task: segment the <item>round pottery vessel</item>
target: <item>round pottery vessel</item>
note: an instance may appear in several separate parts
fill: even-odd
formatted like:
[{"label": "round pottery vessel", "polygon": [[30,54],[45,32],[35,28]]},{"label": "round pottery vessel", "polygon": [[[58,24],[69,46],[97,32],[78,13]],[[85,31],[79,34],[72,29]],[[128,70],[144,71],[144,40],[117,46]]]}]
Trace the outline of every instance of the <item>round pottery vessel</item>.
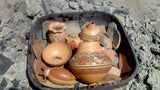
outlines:
[{"label": "round pottery vessel", "polygon": [[66,36],[67,42],[72,49],[73,51],[73,49],[77,49],[78,48],[80,43],[83,42],[78,35],[78,33],[76,34],[67,35],[69,36],[67,38]]},{"label": "round pottery vessel", "polygon": [[76,79],[74,75],[66,69],[59,67],[55,67],[53,68],[44,70],[44,73],[43,74],[46,79],[46,76],[49,80],[50,81],[55,84],[60,85],[71,85],[75,84],[75,79]]},{"label": "round pottery vessel", "polygon": [[91,21],[89,22],[88,22],[81,27],[82,31],[80,33],[80,38],[85,42],[92,42],[96,41],[97,42],[101,42],[103,33],[101,30],[100,26],[98,26],[94,23],[96,22]]},{"label": "round pottery vessel", "polygon": [[52,43],[47,46],[46,47],[43,51],[42,53],[42,57],[44,61],[45,62],[50,65],[53,66],[59,66],[64,65],[67,61],[68,63],[68,61],[70,58],[72,54],[72,51],[69,45],[66,44],[61,42],[54,42],[56,43]]},{"label": "round pottery vessel", "polygon": [[57,22],[53,22],[55,23],[52,23],[49,25],[48,36],[49,43],[58,42],[65,42],[66,34],[66,27],[65,23]]},{"label": "round pottery vessel", "polygon": [[100,81],[105,77],[107,73],[110,69],[112,67],[112,63],[110,58],[104,54],[103,55],[101,47],[99,43],[100,42],[82,42],[84,43],[80,43],[80,45],[76,53],[72,58],[69,63],[69,67],[71,70],[71,72],[81,80],[86,83],[95,83]]}]

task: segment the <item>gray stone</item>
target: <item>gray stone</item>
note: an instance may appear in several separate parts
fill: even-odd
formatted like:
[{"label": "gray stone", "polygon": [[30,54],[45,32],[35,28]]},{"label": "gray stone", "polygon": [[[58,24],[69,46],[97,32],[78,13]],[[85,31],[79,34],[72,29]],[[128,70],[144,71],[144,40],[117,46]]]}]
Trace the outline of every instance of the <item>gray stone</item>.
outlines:
[{"label": "gray stone", "polygon": [[2,75],[7,72],[9,68],[14,62],[8,58],[0,54],[0,75]]},{"label": "gray stone", "polygon": [[104,7],[104,12],[113,14],[116,9],[114,6],[109,5],[107,6],[106,7],[105,9]]},{"label": "gray stone", "polygon": [[158,54],[159,52],[160,54],[160,45],[158,44],[151,44],[150,49],[151,51]]},{"label": "gray stone", "polygon": [[138,36],[136,31],[134,30],[132,29],[134,28],[127,28],[127,31],[129,35],[130,40],[133,42],[135,42],[137,38],[137,36]]},{"label": "gray stone", "polygon": [[85,11],[90,11],[94,10],[94,9],[93,5],[86,3],[83,1],[81,1],[80,4],[80,8]]},{"label": "gray stone", "polygon": [[153,20],[148,23],[152,25],[153,25],[157,23],[155,20]]},{"label": "gray stone", "polygon": [[[54,5],[58,7],[60,10],[60,12],[65,12],[69,10],[69,5],[67,1],[65,0],[52,0],[53,5],[50,6],[54,6]],[[55,12],[57,12],[56,9]]]},{"label": "gray stone", "polygon": [[[0,10],[0,19],[2,24],[5,23],[7,23],[10,19],[13,13],[14,13],[14,9],[12,7],[12,3],[10,2],[8,2],[9,0],[8,1],[6,0],[6,2],[3,2],[3,0],[0,0],[0,3],[2,3],[2,5],[0,5],[1,9]],[[14,1],[13,0],[13,2],[14,2]]]},{"label": "gray stone", "polygon": [[20,35],[17,35],[24,38],[26,33],[28,33],[30,31],[31,27],[30,25],[29,27],[27,23],[22,23],[18,25],[19,26],[14,29],[16,29],[16,33]]},{"label": "gray stone", "polygon": [[128,90],[136,90],[138,86],[139,88],[139,84],[137,83],[136,83],[135,79],[132,79],[127,85],[125,89]]},{"label": "gray stone", "polygon": [[87,2],[96,6],[101,6],[102,4],[102,2],[100,1],[94,0],[90,0]]},{"label": "gray stone", "polygon": [[144,44],[152,40],[151,39],[148,35],[143,34],[139,34],[137,38],[136,39],[136,43],[140,45]]},{"label": "gray stone", "polygon": [[144,63],[144,64],[151,60],[152,58],[152,53],[150,51],[146,51],[140,50],[139,53],[139,58],[142,60],[140,61]]},{"label": "gray stone", "polygon": [[159,74],[160,76],[160,71],[155,69],[152,69],[149,73],[149,78],[148,76],[147,83],[149,83],[152,87],[152,89],[156,90],[160,89],[159,85],[160,87],[160,79]]},{"label": "gray stone", "polygon": [[33,17],[37,15],[41,10],[42,8],[39,3],[35,0],[26,0],[27,9],[26,12],[27,10],[27,15],[31,17]]},{"label": "gray stone", "polygon": [[114,14],[119,20],[124,26],[125,24],[125,18],[123,16],[116,14]]},{"label": "gray stone", "polygon": [[70,8],[74,9],[79,10],[79,6],[77,2],[73,1],[69,1],[69,4]]},{"label": "gray stone", "polygon": [[14,11],[16,12],[20,11],[24,13],[26,13],[26,2],[24,1],[16,1],[14,5]]},{"label": "gray stone", "polygon": [[0,90],[5,90],[3,89],[7,86],[7,82],[5,78],[4,77],[0,84]]},{"label": "gray stone", "polygon": [[146,77],[148,74],[148,70],[146,70],[142,68],[140,68],[138,73],[137,76],[137,80],[139,83],[143,83],[144,77]]},{"label": "gray stone", "polygon": [[132,27],[132,21],[131,17],[127,16],[126,17],[126,25],[125,23],[126,27]]},{"label": "gray stone", "polygon": [[157,59],[153,59],[153,67],[156,67],[154,68],[160,69],[160,63],[159,65],[160,61],[159,62],[160,58],[158,59],[156,60]]},{"label": "gray stone", "polygon": [[79,23],[76,21],[69,21],[65,23],[67,27],[66,32],[69,34],[67,35],[79,33],[81,32],[81,29]]},{"label": "gray stone", "polygon": [[89,0],[88,3],[93,5],[94,9],[97,10],[102,10],[103,7],[104,9],[103,3],[101,1],[93,0]]},{"label": "gray stone", "polygon": [[5,39],[7,37],[5,36],[9,36],[11,35],[7,35],[13,30],[11,28],[7,27],[3,27],[2,32],[1,30],[0,38],[1,38]]},{"label": "gray stone", "polygon": [[13,17],[13,21],[14,23],[18,23],[18,24],[22,22],[24,18],[24,16],[23,12],[19,11],[15,13]]},{"label": "gray stone", "polygon": [[[157,32],[155,32],[158,37],[160,38],[160,27],[155,31]],[[159,23],[159,25],[160,25],[160,24]]]},{"label": "gray stone", "polygon": [[54,5],[50,7],[50,10],[55,13],[60,13],[61,11],[59,7],[55,5]]},{"label": "gray stone", "polygon": [[11,81],[15,79],[16,78],[16,74],[17,72],[14,66],[11,66],[8,71],[4,74],[4,77]]},{"label": "gray stone", "polygon": [[160,39],[156,34],[152,34],[153,39],[155,44],[159,44],[160,43]]}]

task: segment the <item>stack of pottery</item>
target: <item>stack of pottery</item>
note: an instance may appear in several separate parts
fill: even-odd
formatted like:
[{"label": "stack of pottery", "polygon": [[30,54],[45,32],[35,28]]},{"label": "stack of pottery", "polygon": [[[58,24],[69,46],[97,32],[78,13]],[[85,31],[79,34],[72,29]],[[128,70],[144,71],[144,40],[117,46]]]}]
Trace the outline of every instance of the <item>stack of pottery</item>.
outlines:
[{"label": "stack of pottery", "polygon": [[75,79],[76,79],[74,75],[68,70],[62,67],[66,64],[70,59],[72,55],[72,51],[71,47],[67,44],[65,43],[66,41],[66,33],[65,28],[66,30],[66,25],[63,23],[59,22],[55,22],[50,24],[48,30],[48,39],[49,43],[44,49],[42,53],[42,57],[45,64],[49,66],[48,68],[42,68],[43,72],[43,73],[39,74],[45,77],[44,79],[48,78],[50,82],[51,82],[58,85],[71,85],[75,84]]},{"label": "stack of pottery", "polygon": [[107,73],[110,69],[112,66],[111,60],[107,55],[103,54],[102,49],[100,45],[100,42],[102,39],[103,32],[101,31],[99,26],[95,25],[95,24],[92,20],[91,22],[87,22],[86,24],[82,26],[82,30],[80,34],[80,38],[84,41],[81,43],[80,44],[76,53],[72,58],[69,63],[69,67],[71,70],[71,72],[81,80],[86,83],[95,83],[100,81],[105,77]]},{"label": "stack of pottery", "polygon": [[[61,22],[54,22],[49,24],[47,37],[48,41],[48,44],[44,49],[42,53],[42,59],[44,63],[44,64],[49,67],[44,67],[39,75],[44,77],[44,79],[48,78],[51,83],[58,85],[74,85],[76,82],[76,77],[85,83],[96,83],[101,81],[106,77],[107,73],[113,73],[109,71],[111,70],[110,69],[114,70],[114,68],[112,68],[112,57],[105,53],[101,45],[102,39],[104,34],[106,30],[104,25],[96,25],[95,22],[91,21],[84,24],[81,28],[81,32],[76,33],[68,35],[66,31],[66,24]],[[37,64],[36,66],[40,71],[40,67],[39,69]],[[66,70],[66,66],[68,66],[67,68]]]}]

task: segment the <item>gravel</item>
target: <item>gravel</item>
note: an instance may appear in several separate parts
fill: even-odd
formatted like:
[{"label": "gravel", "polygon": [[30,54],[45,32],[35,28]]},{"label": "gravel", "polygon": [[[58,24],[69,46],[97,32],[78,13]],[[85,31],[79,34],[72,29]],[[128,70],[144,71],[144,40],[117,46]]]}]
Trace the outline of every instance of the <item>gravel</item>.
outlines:
[{"label": "gravel", "polygon": [[[160,76],[159,78],[160,72],[160,13],[159,4],[158,0],[151,1],[149,0],[124,0],[124,2],[115,0],[110,1],[104,0],[48,0],[44,0],[44,3],[40,2],[43,0],[0,0],[0,8],[1,6],[0,13],[0,54],[10,59],[13,63],[10,67],[7,72],[0,76],[0,86],[2,86],[1,82],[7,82],[4,86],[4,90],[14,89],[17,90],[33,90],[29,84],[26,74],[27,53],[28,45],[28,40],[26,39],[26,35],[30,30],[31,26],[36,20],[42,16],[45,16],[47,11],[47,14],[63,12],[82,11],[101,11],[113,14],[120,20],[125,28],[130,40],[133,47],[136,52],[140,64],[138,73],[135,78],[132,79],[127,85],[122,87],[114,90],[125,90],[123,89],[132,90],[160,90]],[[47,7],[44,9],[42,8]]]}]

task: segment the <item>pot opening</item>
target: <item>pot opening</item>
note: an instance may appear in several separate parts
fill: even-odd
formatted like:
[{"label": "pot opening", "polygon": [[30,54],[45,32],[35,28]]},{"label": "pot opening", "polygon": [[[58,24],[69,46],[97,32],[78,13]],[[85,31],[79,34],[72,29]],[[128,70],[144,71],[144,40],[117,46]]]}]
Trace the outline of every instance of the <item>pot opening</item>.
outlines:
[{"label": "pot opening", "polygon": [[62,30],[64,28],[61,26],[56,26],[52,28],[55,30]]},{"label": "pot opening", "polygon": [[90,21],[90,24],[95,24],[95,22],[94,21]]}]

